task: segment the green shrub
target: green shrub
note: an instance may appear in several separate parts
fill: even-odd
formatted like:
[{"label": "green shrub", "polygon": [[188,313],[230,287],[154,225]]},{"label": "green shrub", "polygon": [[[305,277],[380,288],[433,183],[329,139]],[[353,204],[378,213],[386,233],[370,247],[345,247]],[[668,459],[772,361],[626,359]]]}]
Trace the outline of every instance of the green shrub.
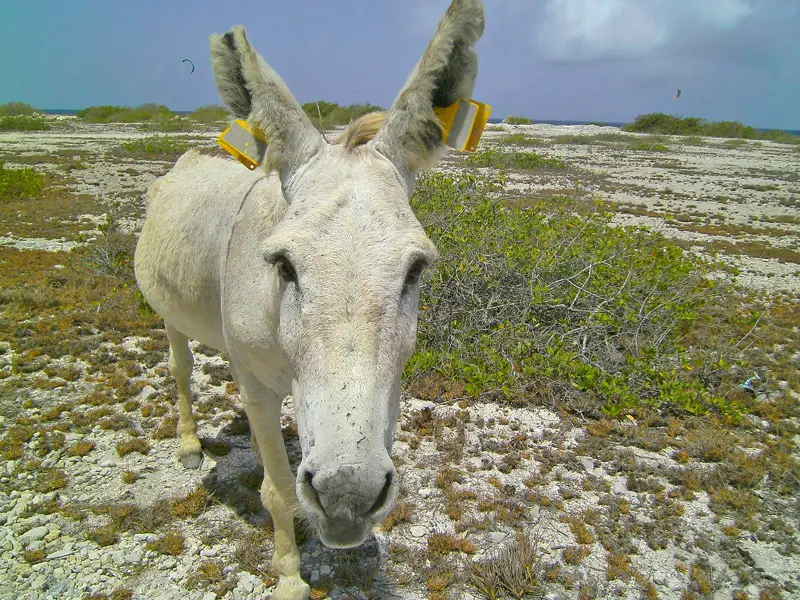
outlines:
[{"label": "green shrub", "polygon": [[462,386],[468,395],[497,394],[518,402],[557,389],[583,394],[612,416],[643,403],[698,415],[713,409],[736,412],[728,401],[723,401],[683,367],[692,361],[680,338],[687,329],[705,322],[724,286],[706,277],[710,267],[650,230],[610,226],[611,215],[592,203],[558,198],[530,202],[526,207],[507,206],[492,197],[494,182],[470,174],[454,179],[434,173],[419,177],[411,204],[442,255],[435,270],[423,279],[417,351],[406,366],[406,378],[412,382],[433,375]]},{"label": "green shrub", "polygon": [[657,140],[644,138],[643,139],[639,139],[631,141],[630,148],[633,150],[641,151],[660,152],[664,153],[669,151],[669,147]]},{"label": "green shrub", "polygon": [[623,127],[624,131],[677,135],[702,136],[732,138],[772,140],[781,143],[800,144],[800,137],[780,130],[759,131],[752,127],[744,125],[739,122],[730,121],[710,122],[694,117],[683,118],[662,113],[651,113],[637,116],[634,122]]},{"label": "green shrub", "polygon": [[547,157],[532,151],[528,152],[516,151],[506,152],[493,149],[472,152],[466,159],[467,164],[479,167],[491,167],[501,169],[514,168],[524,170],[532,170],[542,168],[554,168],[558,169],[565,168],[565,163],[559,157]]},{"label": "green shrub", "polygon": [[502,122],[505,124],[518,125],[528,125],[534,122],[530,119],[525,117],[508,115]]},{"label": "green shrub", "polygon": [[77,116],[82,119],[89,122],[119,122],[126,123],[149,122],[157,122],[165,119],[179,117],[175,113],[171,112],[167,106],[148,103],[133,108],[125,106],[104,105],[89,107],[78,111]]},{"label": "green shrub", "polygon": [[303,103],[302,108],[317,128],[322,129],[329,129],[347,124],[365,114],[383,110],[381,107],[369,104],[354,104],[347,106],[340,106],[336,103],[324,101]]},{"label": "green shrub", "polygon": [[1,105],[0,106],[0,117],[11,116],[31,116],[39,114],[41,111],[29,104],[21,102],[11,102]]},{"label": "green shrub", "polygon": [[123,142],[120,146],[123,151],[130,154],[165,155],[170,155],[181,154],[189,148],[186,139],[173,136],[165,136],[156,135],[151,137],[133,139]]},{"label": "green shrub", "polygon": [[226,121],[230,118],[230,112],[225,108],[218,105],[206,105],[196,109],[188,116],[191,120],[202,123],[214,123]]},{"label": "green shrub", "polygon": [[41,195],[45,188],[46,184],[46,177],[30,168],[12,169],[7,169],[0,161],[0,201],[15,199],[22,199],[33,198]]},{"label": "green shrub", "polygon": [[50,126],[44,118],[40,116],[32,116],[21,115],[17,116],[8,116],[0,117],[0,131],[32,131],[49,130]]}]

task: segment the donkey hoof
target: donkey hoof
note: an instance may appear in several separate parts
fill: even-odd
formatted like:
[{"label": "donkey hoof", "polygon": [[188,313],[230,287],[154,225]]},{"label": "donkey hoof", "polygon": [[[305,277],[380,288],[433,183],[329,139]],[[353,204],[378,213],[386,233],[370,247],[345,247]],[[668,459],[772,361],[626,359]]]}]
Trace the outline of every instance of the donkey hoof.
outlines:
[{"label": "donkey hoof", "polygon": [[310,586],[298,576],[292,576],[290,577],[281,577],[271,597],[274,600],[309,600],[310,596]]},{"label": "donkey hoof", "polygon": [[203,453],[188,453],[180,456],[181,462],[185,468],[190,469],[198,469],[203,461]]}]

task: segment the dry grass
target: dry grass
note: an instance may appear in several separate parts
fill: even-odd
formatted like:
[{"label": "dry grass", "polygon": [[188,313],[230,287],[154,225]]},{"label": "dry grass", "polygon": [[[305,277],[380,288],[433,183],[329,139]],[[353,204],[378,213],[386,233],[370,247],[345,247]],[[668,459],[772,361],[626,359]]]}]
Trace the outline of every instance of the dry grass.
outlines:
[{"label": "dry grass", "polygon": [[181,499],[173,500],[171,504],[171,511],[174,516],[180,518],[197,516],[204,512],[212,499],[208,492],[204,487],[198,487]]},{"label": "dry grass", "polygon": [[126,456],[131,453],[136,452],[144,455],[148,454],[151,448],[150,443],[142,437],[132,437],[127,440],[118,442],[116,445],[116,449],[119,456],[122,457]]},{"label": "dry grass", "polygon": [[68,452],[67,452],[69,456],[84,456],[96,448],[96,444],[89,440],[81,440],[69,448]]},{"label": "dry grass", "polygon": [[433,533],[429,535],[427,542],[427,547],[430,554],[435,557],[441,557],[450,552],[461,552],[467,554],[474,554],[477,550],[475,544],[464,538],[461,538],[451,534],[445,533]]},{"label": "dry grass", "polygon": [[172,531],[164,534],[152,542],[147,543],[146,548],[163,555],[180,556],[183,552],[185,540],[183,535],[177,532]]}]

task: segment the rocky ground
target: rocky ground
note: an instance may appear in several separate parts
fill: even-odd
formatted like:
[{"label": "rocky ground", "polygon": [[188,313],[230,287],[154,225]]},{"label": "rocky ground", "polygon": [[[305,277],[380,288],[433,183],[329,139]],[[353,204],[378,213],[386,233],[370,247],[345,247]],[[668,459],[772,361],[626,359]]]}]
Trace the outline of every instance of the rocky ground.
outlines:
[{"label": "rocky ground", "polygon": [[[88,291],[70,287],[68,249],[109,241],[105,214],[134,232],[142,220],[142,191],[175,160],[175,156],[119,150],[121,142],[153,135],[134,125],[86,125],[66,118],[49,132],[0,133],[0,161],[8,167],[30,166],[53,177],[72,204],[51,200],[58,222],[4,213],[0,238],[5,288],[20,284],[13,276],[34,263],[56,295],[79,299],[54,309],[32,297],[27,320],[2,312],[9,339],[0,341],[0,598],[235,599],[268,597],[274,581],[267,566],[272,547],[269,517],[256,495],[260,483],[239,398],[223,356],[196,343],[193,391],[206,458],[198,471],[185,471],[176,460],[174,386],[166,370],[166,340],[154,320],[144,322],[135,334],[113,337],[89,323],[58,324],[59,313],[80,310]],[[776,423],[767,413],[751,419],[746,435],[710,427],[698,419],[596,421],[565,414],[557,405],[520,407],[455,399],[432,403],[405,397],[393,456],[404,485],[398,509],[362,548],[346,551],[329,550],[301,530],[304,577],[313,585],[313,598],[713,598],[790,598],[800,596],[800,544],[797,494],[797,437],[783,431],[800,423]],[[718,252],[739,270],[741,284],[786,293],[800,290],[800,156],[794,147],[771,143],[629,136],[611,127],[493,126],[482,147],[506,152],[529,149],[566,159],[568,172],[508,172],[506,193],[523,197],[546,193],[588,193],[612,204],[618,223],[651,225],[702,253]],[[798,402],[797,392],[779,384],[759,391],[758,402]],[[168,135],[192,146],[213,147],[216,132],[209,129]],[[285,407],[284,436],[296,465],[299,454],[290,398]],[[123,310],[105,296],[92,300],[92,312]],[[441,169],[465,168],[461,157],[450,156]],[[631,148],[640,138],[652,147]],[[57,323],[45,331],[37,323]]]}]

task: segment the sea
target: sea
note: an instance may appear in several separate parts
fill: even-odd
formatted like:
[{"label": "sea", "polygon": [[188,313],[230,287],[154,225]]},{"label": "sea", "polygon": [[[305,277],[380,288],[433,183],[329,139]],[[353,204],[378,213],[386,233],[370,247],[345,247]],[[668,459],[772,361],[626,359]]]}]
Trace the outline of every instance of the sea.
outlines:
[{"label": "sea", "polygon": [[[627,124],[623,122],[603,121],[582,121],[560,120],[532,119],[534,124],[563,125],[601,125],[615,127],[621,127]],[[44,113],[58,115],[75,115],[80,111],[77,109],[42,109]],[[792,135],[800,136],[800,130],[780,130]],[[491,124],[498,124],[502,122],[502,118],[490,118],[488,122]],[[173,111],[174,113],[182,115],[188,115],[193,111]],[[757,131],[772,131],[775,129],[768,129],[756,128]]]}]

